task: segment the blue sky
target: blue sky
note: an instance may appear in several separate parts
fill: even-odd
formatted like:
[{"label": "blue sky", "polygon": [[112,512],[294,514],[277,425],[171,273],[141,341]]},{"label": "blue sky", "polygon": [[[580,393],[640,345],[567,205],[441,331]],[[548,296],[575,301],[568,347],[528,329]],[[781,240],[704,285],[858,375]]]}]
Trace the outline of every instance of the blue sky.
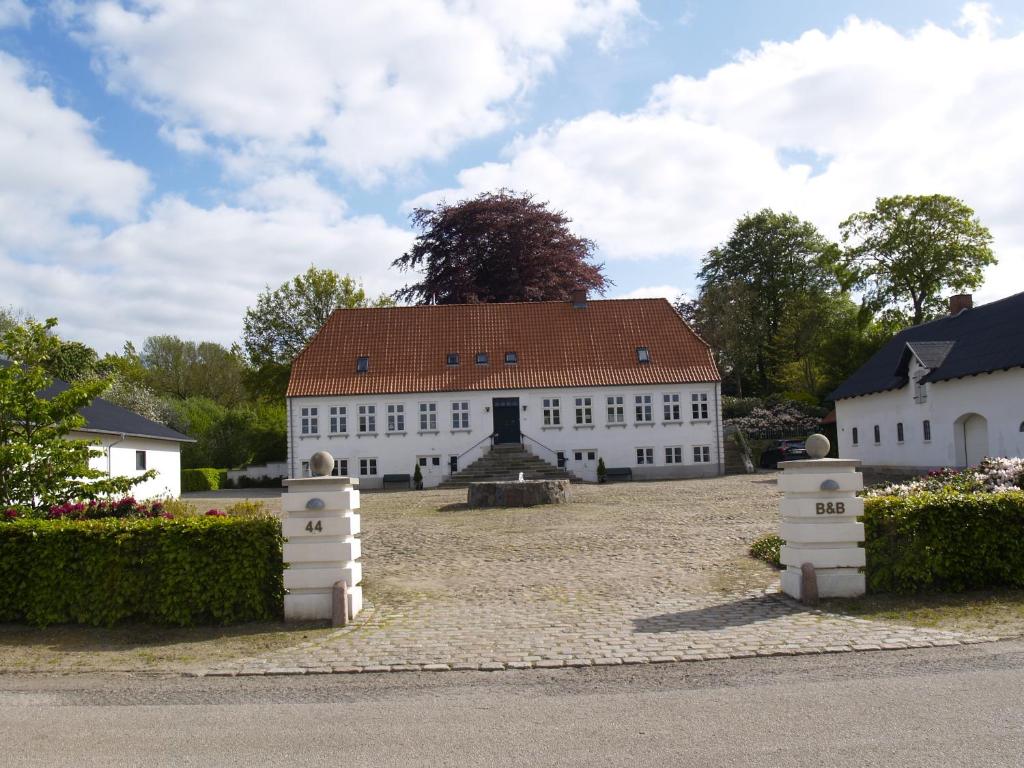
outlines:
[{"label": "blue sky", "polygon": [[312,263],[358,276],[370,291],[391,291],[409,279],[387,268],[413,237],[406,220],[410,207],[504,186],[532,191],[574,217],[576,231],[595,240],[614,286],[610,296],[674,295],[692,290],[701,254],[726,237],[737,216],[765,205],[792,210],[834,236],[838,221],[884,194],[944,192],[967,200],[993,230],[999,259],[979,297],[985,300],[1024,290],[1024,232],[1020,223],[1024,81],[1024,7],[1021,3],[762,1],[545,0],[322,2],[44,2],[0,1],[0,130],[0,304],[61,318],[63,332],[108,351],[158,332],[229,342],[239,337],[242,312],[265,284],[276,285]]}]

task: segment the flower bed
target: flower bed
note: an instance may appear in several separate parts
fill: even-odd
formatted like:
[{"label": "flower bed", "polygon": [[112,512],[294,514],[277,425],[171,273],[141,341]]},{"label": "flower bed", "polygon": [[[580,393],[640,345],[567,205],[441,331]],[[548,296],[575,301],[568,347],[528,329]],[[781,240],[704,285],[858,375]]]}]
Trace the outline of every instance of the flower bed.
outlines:
[{"label": "flower bed", "polygon": [[866,489],[862,495],[868,498],[889,496],[906,497],[925,492],[932,493],[947,491],[966,493],[994,493],[1003,491],[1024,489],[1024,458],[984,458],[977,467],[962,469],[946,468],[932,471],[925,477],[905,482],[880,485]]}]

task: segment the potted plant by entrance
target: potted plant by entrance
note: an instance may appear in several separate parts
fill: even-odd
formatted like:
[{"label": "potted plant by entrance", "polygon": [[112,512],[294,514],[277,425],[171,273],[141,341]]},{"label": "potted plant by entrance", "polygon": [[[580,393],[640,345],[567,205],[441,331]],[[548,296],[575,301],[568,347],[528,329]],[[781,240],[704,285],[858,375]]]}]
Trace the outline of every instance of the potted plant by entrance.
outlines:
[{"label": "potted plant by entrance", "polygon": [[416,490],[423,490],[423,478],[419,463],[416,463],[413,475],[414,485]]},{"label": "potted plant by entrance", "polygon": [[597,475],[599,483],[606,483],[606,476],[607,470],[603,458],[599,458],[597,468]]}]

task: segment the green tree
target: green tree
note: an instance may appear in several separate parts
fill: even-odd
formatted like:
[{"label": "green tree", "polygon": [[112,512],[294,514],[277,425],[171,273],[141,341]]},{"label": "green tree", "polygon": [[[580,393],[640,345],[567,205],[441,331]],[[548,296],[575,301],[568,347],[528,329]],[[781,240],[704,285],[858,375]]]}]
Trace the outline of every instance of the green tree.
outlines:
[{"label": "green tree", "polygon": [[52,332],[57,320],[51,318],[42,324],[28,319],[24,324],[10,327],[0,336],[0,356],[6,360],[0,364],[0,507],[42,511],[55,504],[125,492],[138,483],[153,476],[152,472],[133,478],[109,478],[89,465],[90,459],[103,455],[88,441],[67,439],[68,434],[83,426],[85,422],[79,411],[103,391],[109,382],[97,378],[75,381],[61,391],[46,391],[54,384],[49,369],[60,357],[63,344]]},{"label": "green tree", "polygon": [[563,212],[551,210],[532,196],[501,189],[495,193],[489,192],[456,204],[440,203],[435,208],[416,208],[411,216],[412,224],[420,233],[411,249],[392,263],[400,270],[422,270],[422,279],[395,292],[397,298],[423,304],[445,304],[524,301],[568,300],[576,289],[584,288],[602,294],[609,282],[604,276],[602,266],[591,261],[595,249],[594,242],[576,235],[568,228],[571,221]]},{"label": "green tree", "polygon": [[364,290],[352,277],[339,275],[335,270],[311,268],[275,289],[268,287],[257,297],[256,306],[247,308],[244,319],[243,340],[245,351],[252,368],[249,380],[251,390],[270,397],[283,397],[286,388],[292,362],[336,309],[391,305],[395,302],[388,295],[369,300]]},{"label": "green tree", "polygon": [[179,398],[204,397],[228,406],[238,404],[245,399],[245,362],[239,348],[228,349],[216,343],[187,341],[170,335],[148,337],[144,343],[141,361],[144,367],[146,384],[157,393]]},{"label": "green tree", "polygon": [[897,196],[877,199],[873,210],[853,214],[839,226],[845,248],[839,261],[848,286],[863,289],[867,305],[877,310],[889,307],[910,309],[912,324],[917,324],[942,311],[942,291],[947,289],[959,292],[979,287],[983,281],[983,268],[997,262],[990,248],[992,237],[988,229],[982,225],[972,209],[955,197],[937,194],[924,196]]},{"label": "green tree", "polygon": [[782,367],[791,360],[792,343],[781,334],[787,318],[803,305],[820,300],[839,287],[831,266],[835,259],[836,246],[823,237],[813,225],[790,214],[764,209],[740,218],[726,242],[708,252],[698,273],[699,287],[698,306],[689,310],[698,332],[720,351],[738,385],[738,394],[744,394],[743,382],[749,385],[747,394],[769,394],[778,388]]}]

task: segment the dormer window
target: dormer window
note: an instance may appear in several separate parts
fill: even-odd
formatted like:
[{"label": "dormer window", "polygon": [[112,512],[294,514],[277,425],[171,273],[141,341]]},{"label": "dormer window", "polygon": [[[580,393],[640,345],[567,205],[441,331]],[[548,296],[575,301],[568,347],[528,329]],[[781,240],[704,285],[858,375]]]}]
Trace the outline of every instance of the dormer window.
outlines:
[{"label": "dormer window", "polygon": [[460,357],[458,353],[448,353],[447,358],[447,366],[458,366],[460,361]]},{"label": "dormer window", "polygon": [[477,365],[484,365],[488,364],[488,353],[484,352],[477,352],[475,360]]},{"label": "dormer window", "polygon": [[368,356],[358,356],[357,359],[357,365],[356,367],[357,373],[367,373],[369,369],[369,360]]},{"label": "dormer window", "polygon": [[511,351],[505,353],[505,364],[516,364],[518,361],[518,357],[517,352]]},{"label": "dormer window", "polygon": [[636,349],[637,358],[638,362],[642,364],[646,364],[650,362],[650,353],[648,347],[640,347]]}]

